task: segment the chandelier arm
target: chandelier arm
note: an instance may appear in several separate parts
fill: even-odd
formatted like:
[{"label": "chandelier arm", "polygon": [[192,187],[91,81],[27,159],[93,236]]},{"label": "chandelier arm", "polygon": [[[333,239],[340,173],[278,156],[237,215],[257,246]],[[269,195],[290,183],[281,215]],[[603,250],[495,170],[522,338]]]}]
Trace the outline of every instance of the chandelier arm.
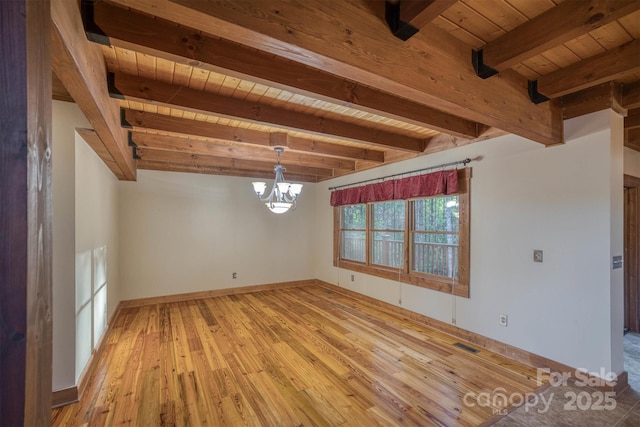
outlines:
[{"label": "chandelier arm", "polygon": [[271,190],[269,194],[267,196],[263,197],[258,196],[258,197],[261,202],[268,202],[272,200],[275,192],[277,191],[277,187],[274,185]]},{"label": "chandelier arm", "polygon": [[288,202],[289,203],[293,203],[296,199],[295,195],[294,197],[289,191],[282,195],[284,201]]}]

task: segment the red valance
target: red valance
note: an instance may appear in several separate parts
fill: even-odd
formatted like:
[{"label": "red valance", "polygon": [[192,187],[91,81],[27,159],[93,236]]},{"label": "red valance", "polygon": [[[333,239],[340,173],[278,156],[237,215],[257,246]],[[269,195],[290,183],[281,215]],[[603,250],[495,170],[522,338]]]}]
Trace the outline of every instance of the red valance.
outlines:
[{"label": "red valance", "polygon": [[420,197],[428,197],[443,194],[454,194],[458,192],[458,181],[457,170],[447,170],[421,175],[386,181],[338,190],[334,190],[331,194],[330,202],[332,206],[337,206],[362,203],[387,201],[392,200],[399,200]]}]

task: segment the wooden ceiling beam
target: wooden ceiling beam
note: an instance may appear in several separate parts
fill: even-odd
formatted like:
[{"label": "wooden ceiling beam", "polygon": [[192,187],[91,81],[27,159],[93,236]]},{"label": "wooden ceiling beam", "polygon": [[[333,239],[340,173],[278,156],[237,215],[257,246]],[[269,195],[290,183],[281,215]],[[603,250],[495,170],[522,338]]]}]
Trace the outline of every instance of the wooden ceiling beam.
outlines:
[{"label": "wooden ceiling beam", "polygon": [[[231,169],[235,168],[240,169],[256,171],[272,172],[276,163],[275,159],[269,162],[263,161],[236,159],[217,156],[203,155],[146,148],[138,148],[137,153],[141,160],[190,165],[221,167]],[[290,174],[318,176],[316,177],[334,177],[333,170],[324,168],[298,166],[298,165],[284,165]]]},{"label": "wooden ceiling beam", "polygon": [[227,118],[240,120],[292,130],[307,132],[325,136],[342,138],[383,147],[416,152],[421,152],[426,144],[424,140],[329,118],[324,118],[313,115],[215,94],[161,82],[123,74],[114,74],[110,80],[110,93],[112,97],[171,107],[177,107],[200,113],[213,114]]},{"label": "wooden ceiling beam", "polygon": [[623,85],[622,96],[622,106],[629,109],[636,108],[640,108],[640,81],[631,84]]},{"label": "wooden ceiling beam", "polygon": [[[259,160],[275,162],[277,157],[272,149],[264,147],[250,147],[230,143],[222,144],[200,139],[182,138],[174,136],[133,132],[131,138],[132,142],[139,148],[174,151],[185,153],[225,157],[242,160]],[[338,169],[350,171],[355,171],[355,161],[335,158],[307,155],[285,150],[281,155],[282,164],[293,164],[301,166],[315,167],[329,169]]]},{"label": "wooden ceiling beam", "polygon": [[318,155],[351,159],[373,163],[385,163],[385,152],[373,149],[361,148],[352,146],[342,145],[293,136],[290,135],[288,139],[288,148],[295,151],[311,153]]},{"label": "wooden ceiling beam", "polygon": [[51,5],[52,35],[52,68],[93,127],[118,168],[110,167],[117,178],[124,180],[136,180],[136,167],[127,143],[127,133],[119,126],[119,108],[118,103],[109,98],[105,84],[106,74],[106,67],[101,49],[87,40],[83,28],[77,2],[69,1],[54,1]]},{"label": "wooden ceiling beam", "polygon": [[270,8],[256,7],[251,0],[228,2],[206,2],[195,0],[113,0],[114,3],[195,28],[212,35],[309,66],[387,93],[397,94],[403,98],[474,122],[501,129],[547,145],[563,143],[561,112],[555,103],[532,104],[526,95],[521,76],[509,75],[479,83],[468,56],[471,47],[431,23],[424,27],[406,43],[390,35],[384,21],[371,12],[371,8],[357,2],[336,2],[332,0],[316,0],[312,2],[280,2]]},{"label": "wooden ceiling beam", "polygon": [[67,102],[75,102],[60,80],[55,74],[52,70],[52,99],[55,100]]},{"label": "wooden ceiling beam", "polygon": [[188,119],[161,114],[140,111],[129,109],[123,109],[121,113],[121,122],[122,126],[129,129],[144,130],[152,130],[184,135],[190,135],[203,137],[216,140],[228,141],[262,146],[269,147],[270,143],[269,133],[255,130],[224,125],[197,120]]},{"label": "wooden ceiling beam", "polygon": [[[263,146],[271,146],[270,132],[265,132],[205,122],[158,114],[127,109],[122,111],[123,126],[134,129],[151,130],[187,135],[193,135],[211,139]],[[308,154],[320,155],[349,160],[364,160],[379,163],[384,162],[384,152],[347,146],[308,139],[290,136],[288,140],[288,148],[293,151]]]},{"label": "wooden ceiling beam", "polygon": [[640,71],[640,40],[636,40],[617,48],[586,59],[540,77],[537,81],[537,91],[548,98],[552,99],[588,88],[632,74]]},{"label": "wooden ceiling beam", "polygon": [[[152,161],[138,160],[137,165],[138,169],[165,171],[179,172],[208,174],[230,176],[246,177],[262,179],[273,179],[275,174],[262,171],[246,170],[242,170],[235,168],[231,168],[185,164],[180,164]],[[318,182],[318,177],[311,175],[304,175],[292,174],[286,173],[287,180],[295,182]]]},{"label": "wooden ceiling beam", "polygon": [[93,129],[79,128],[74,129],[96,153],[112,172],[116,177],[120,173],[120,169],[96,132]]},{"label": "wooden ceiling beam", "polygon": [[387,0],[385,3],[385,18],[393,34],[402,40],[406,40],[416,33],[424,26],[433,20],[459,0]]},{"label": "wooden ceiling beam", "polygon": [[600,85],[561,97],[561,101],[563,113],[563,119],[565,120],[606,109],[611,109],[617,112],[623,116],[627,114],[627,109],[622,106],[622,90],[621,85],[613,82],[608,82]]},{"label": "wooden ceiling beam", "polygon": [[507,132],[494,128],[489,128],[481,137],[471,140],[459,138],[449,135],[441,134],[434,137],[429,140],[427,147],[424,152],[424,154],[431,154],[460,147],[485,140],[505,135]]},{"label": "wooden ceiling beam", "polygon": [[[206,34],[199,30],[162,19],[155,18],[100,1],[93,9],[93,21],[85,20],[85,26],[90,38],[99,42],[141,52],[180,63],[241,78],[250,78],[266,85],[300,93],[313,98],[359,109],[371,113],[462,137],[473,138],[477,136],[479,127],[476,123],[435,109],[427,105],[415,103],[396,94],[386,93],[304,65]],[[446,0],[434,0],[438,4]]]},{"label": "wooden ceiling beam", "polygon": [[483,46],[482,51],[483,62],[487,66],[499,72],[512,67],[519,63],[616,20],[640,9],[640,3],[636,0],[583,0],[579,1],[566,1],[548,10]]}]

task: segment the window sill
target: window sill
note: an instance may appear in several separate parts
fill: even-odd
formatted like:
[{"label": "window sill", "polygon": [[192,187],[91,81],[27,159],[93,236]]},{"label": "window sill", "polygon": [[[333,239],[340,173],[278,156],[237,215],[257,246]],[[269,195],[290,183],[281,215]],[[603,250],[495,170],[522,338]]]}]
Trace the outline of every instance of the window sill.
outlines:
[{"label": "window sill", "polygon": [[469,298],[469,285],[456,282],[452,283],[444,279],[440,280],[432,276],[425,276],[414,274],[409,274],[403,271],[396,269],[367,265],[360,263],[343,260],[335,260],[334,266],[345,269],[400,282],[458,296]]}]

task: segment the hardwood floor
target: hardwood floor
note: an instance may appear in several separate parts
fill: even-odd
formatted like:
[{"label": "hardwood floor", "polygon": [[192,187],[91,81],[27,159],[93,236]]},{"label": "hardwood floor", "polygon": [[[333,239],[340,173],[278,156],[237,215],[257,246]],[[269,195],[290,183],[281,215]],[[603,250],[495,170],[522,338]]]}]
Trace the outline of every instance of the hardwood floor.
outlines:
[{"label": "hardwood floor", "polygon": [[473,426],[487,424],[496,419],[495,412],[505,410],[504,406],[465,405],[465,393],[473,393],[467,402],[476,402],[475,395],[502,387],[505,394],[531,392],[537,389],[535,369],[486,350],[473,353],[452,345],[461,340],[431,328],[372,307],[349,297],[317,285],[122,309],[108,331],[100,361],[81,402],[53,410],[52,425],[128,425],[137,426],[256,425],[279,426],[344,425],[361,426],[384,425],[420,425]]}]

